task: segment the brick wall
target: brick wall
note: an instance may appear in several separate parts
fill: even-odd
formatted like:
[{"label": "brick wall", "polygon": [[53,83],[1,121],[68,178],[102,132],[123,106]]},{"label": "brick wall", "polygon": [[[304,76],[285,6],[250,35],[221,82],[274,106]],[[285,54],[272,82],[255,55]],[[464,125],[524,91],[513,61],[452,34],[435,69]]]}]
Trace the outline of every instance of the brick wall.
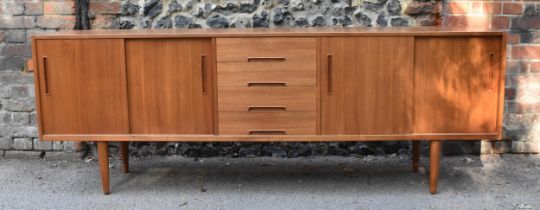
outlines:
[{"label": "brick wall", "polygon": [[[398,27],[439,25],[448,26],[467,26],[490,27],[509,31],[508,66],[504,131],[506,141],[493,143],[487,142],[447,142],[445,147],[446,153],[503,152],[540,152],[540,39],[537,31],[540,27],[540,4],[533,0],[527,1],[427,0],[90,0],[89,16],[92,28],[114,28],[127,29],[150,28],[211,28],[278,27]],[[74,149],[72,144],[37,142],[34,113],[32,75],[23,72],[24,60],[30,56],[28,36],[37,31],[52,31],[74,28],[74,1],[60,0],[49,1],[31,0],[0,0],[0,150],[51,150]],[[235,156],[270,155],[274,156],[333,155],[403,153],[408,151],[409,145],[403,142],[387,142],[383,143],[325,143],[303,144],[293,143],[267,144],[211,143],[190,144],[168,143],[153,144],[139,143],[132,144],[132,151],[139,154],[158,153],[175,153],[191,156],[211,156],[216,155]]]},{"label": "brick wall", "polygon": [[32,74],[23,72],[26,60],[31,57],[30,36],[36,32],[54,31],[73,28],[74,20],[74,1],[48,1],[26,0],[0,0],[0,150],[40,150],[44,151],[63,150],[72,150],[72,143],[53,142],[41,142],[37,140],[36,118],[34,99],[34,90]]}]

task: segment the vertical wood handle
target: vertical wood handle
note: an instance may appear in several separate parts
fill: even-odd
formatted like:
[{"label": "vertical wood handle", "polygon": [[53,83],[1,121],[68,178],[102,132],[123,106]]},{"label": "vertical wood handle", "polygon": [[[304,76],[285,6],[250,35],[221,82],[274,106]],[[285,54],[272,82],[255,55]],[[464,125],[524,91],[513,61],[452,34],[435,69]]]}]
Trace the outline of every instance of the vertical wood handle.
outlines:
[{"label": "vertical wood handle", "polygon": [[495,53],[493,52],[489,52],[489,87],[488,91],[491,92],[492,92],[493,78],[494,80],[493,75],[494,75],[493,68],[493,61]]},{"label": "vertical wood handle", "polygon": [[327,92],[328,95],[332,95],[333,90],[333,86],[332,81],[333,80],[332,75],[332,56],[333,55],[329,54],[327,56],[327,69],[328,73]]},{"label": "vertical wood handle", "polygon": [[42,58],[43,62],[43,75],[44,83],[45,95],[48,96],[50,95],[48,86],[47,77],[47,67],[48,65],[47,60],[48,60],[47,56],[43,56]]},{"label": "vertical wood handle", "polygon": [[204,54],[202,55],[201,56],[201,69],[202,87],[202,94],[205,95],[207,94],[206,79],[206,55]]}]

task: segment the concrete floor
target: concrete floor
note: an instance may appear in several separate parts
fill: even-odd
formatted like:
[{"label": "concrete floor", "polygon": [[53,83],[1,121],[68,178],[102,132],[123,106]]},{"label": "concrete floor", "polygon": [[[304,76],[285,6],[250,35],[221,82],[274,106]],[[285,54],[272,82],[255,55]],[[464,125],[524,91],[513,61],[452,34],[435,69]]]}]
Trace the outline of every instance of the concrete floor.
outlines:
[{"label": "concrete floor", "polygon": [[214,158],[195,160],[174,156],[145,158],[140,160],[131,159],[131,172],[127,174],[120,173],[120,165],[116,158],[111,159],[111,195],[102,195],[97,161],[67,161],[60,158],[52,158],[47,156],[43,159],[23,157],[0,158],[0,209],[281,209],[473,209],[540,209],[540,155],[496,155],[443,157],[438,195],[432,195],[428,192],[427,158],[423,158],[420,173],[411,173],[410,160],[407,156],[374,157],[370,156],[364,158],[320,157],[288,159],[264,158]]}]

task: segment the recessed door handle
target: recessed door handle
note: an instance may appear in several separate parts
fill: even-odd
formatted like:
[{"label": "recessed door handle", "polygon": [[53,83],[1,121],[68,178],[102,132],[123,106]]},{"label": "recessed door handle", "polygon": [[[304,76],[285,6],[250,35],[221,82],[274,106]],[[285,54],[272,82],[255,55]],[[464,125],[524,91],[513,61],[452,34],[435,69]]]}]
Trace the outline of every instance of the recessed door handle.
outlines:
[{"label": "recessed door handle", "polygon": [[206,55],[204,54],[202,55],[201,56],[201,69],[202,87],[202,94],[205,95],[207,94],[206,79],[206,73],[207,75],[206,66]]},{"label": "recessed door handle", "polygon": [[262,86],[266,86],[281,87],[285,87],[286,85],[286,83],[284,82],[248,82],[247,86],[249,87]]},{"label": "recessed door handle", "polygon": [[47,56],[43,56],[42,58],[43,64],[43,75],[44,83],[45,95],[48,96],[50,95],[48,86],[47,75],[48,58]]},{"label": "recessed door handle", "polygon": [[248,109],[248,111],[252,112],[263,111],[275,111],[273,112],[280,111],[286,111],[286,107],[284,106],[249,106]]},{"label": "recessed door handle", "polygon": [[494,74],[493,69],[493,62],[495,53],[493,52],[489,52],[489,87],[488,91],[491,92],[492,92],[493,78]]},{"label": "recessed door handle", "polygon": [[284,130],[249,130],[249,135],[286,135],[286,131]]},{"label": "recessed door handle", "polygon": [[247,60],[248,62],[265,61],[269,61],[282,62],[286,60],[286,58],[284,57],[248,57]]},{"label": "recessed door handle", "polygon": [[332,64],[333,66],[332,60],[332,56],[333,55],[329,54],[327,56],[327,69],[328,73],[327,78],[327,93],[328,95],[332,95],[333,89],[333,73]]}]

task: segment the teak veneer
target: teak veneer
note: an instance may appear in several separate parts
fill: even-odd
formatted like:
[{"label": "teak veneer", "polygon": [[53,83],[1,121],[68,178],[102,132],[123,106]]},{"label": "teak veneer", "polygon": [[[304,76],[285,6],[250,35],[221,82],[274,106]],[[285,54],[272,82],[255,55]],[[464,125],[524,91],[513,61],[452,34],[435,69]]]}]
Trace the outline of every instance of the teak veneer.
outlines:
[{"label": "teak veneer", "polygon": [[40,139],[52,141],[97,141],[104,194],[109,194],[108,142],[119,141],[124,173],[128,171],[128,142],[133,141],[375,141],[412,140],[413,171],[418,171],[420,147],[419,140],[428,140],[430,144],[430,192],[435,194],[441,153],[441,140],[501,140],[505,73],[506,33],[484,29],[423,27],[419,28],[302,28],[256,29],[120,30],[65,31],[32,36],[37,111]]}]

